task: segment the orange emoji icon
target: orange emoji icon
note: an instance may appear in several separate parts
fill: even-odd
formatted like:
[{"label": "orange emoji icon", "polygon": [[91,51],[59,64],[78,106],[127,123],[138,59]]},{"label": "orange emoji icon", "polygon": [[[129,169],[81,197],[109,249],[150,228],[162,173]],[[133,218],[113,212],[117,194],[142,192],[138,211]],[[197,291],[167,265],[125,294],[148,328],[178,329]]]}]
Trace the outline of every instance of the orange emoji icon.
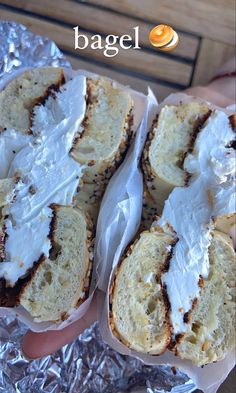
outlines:
[{"label": "orange emoji icon", "polygon": [[151,45],[157,48],[162,51],[170,51],[174,49],[178,44],[179,40],[178,34],[174,31],[172,27],[167,25],[162,24],[156,26],[151,30],[149,34],[149,38]]}]

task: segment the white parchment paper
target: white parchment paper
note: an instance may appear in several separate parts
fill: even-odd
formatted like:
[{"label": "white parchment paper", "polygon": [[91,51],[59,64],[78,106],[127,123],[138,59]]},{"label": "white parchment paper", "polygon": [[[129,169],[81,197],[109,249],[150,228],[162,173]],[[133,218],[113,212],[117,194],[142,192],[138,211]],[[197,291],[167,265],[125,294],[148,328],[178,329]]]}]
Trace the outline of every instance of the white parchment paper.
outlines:
[{"label": "white parchment paper", "polygon": [[[109,288],[114,278],[116,267],[125,248],[133,238],[139,225],[142,207],[142,176],[138,167],[138,162],[147,131],[150,127],[153,117],[153,110],[158,113],[164,104],[175,105],[181,102],[186,102],[193,100],[204,101],[196,97],[191,97],[185,94],[172,94],[159,105],[156,109],[152,94],[149,90],[148,99],[148,108],[147,116],[144,116],[141,126],[136,135],[136,141],[123,165],[116,173],[109,184],[104,197],[100,211],[98,222],[97,251],[97,258],[99,262],[100,270],[100,278],[98,284],[100,291],[100,304],[102,305],[100,313],[100,327],[103,339],[114,349],[123,354],[129,355],[139,359],[145,363],[151,365],[166,364],[177,367],[191,378],[197,387],[207,393],[215,393],[235,364],[235,348],[230,352],[223,361],[207,365],[202,368],[197,367],[189,361],[184,361],[176,357],[169,351],[160,356],[154,356],[142,354],[128,348],[113,335],[109,325]],[[235,112],[235,105],[228,108],[217,108],[224,111],[229,115]],[[210,108],[216,108],[216,106],[209,103]]]}]

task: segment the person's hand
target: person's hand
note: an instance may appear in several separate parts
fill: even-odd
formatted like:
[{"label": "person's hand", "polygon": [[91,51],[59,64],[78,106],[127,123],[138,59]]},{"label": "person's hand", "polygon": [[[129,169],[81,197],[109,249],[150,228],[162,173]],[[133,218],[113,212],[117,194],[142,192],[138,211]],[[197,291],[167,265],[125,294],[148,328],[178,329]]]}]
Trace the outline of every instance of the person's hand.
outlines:
[{"label": "person's hand", "polygon": [[[233,99],[233,93],[231,96],[227,95],[223,95],[225,91],[224,88],[222,93],[221,90],[223,80],[220,79],[213,82],[207,86],[196,86],[187,89],[183,92],[189,95],[196,96],[210,102],[215,105],[221,107],[226,107],[231,105],[235,103],[235,99]],[[230,87],[234,86],[234,81],[232,80],[236,78],[227,78],[227,82],[230,86]]]},{"label": "person's hand", "polygon": [[[197,86],[191,87],[184,91],[184,93],[191,95],[197,96],[210,102],[218,106],[222,107],[226,107],[230,105],[235,104],[236,96],[236,80],[235,76],[225,76],[225,77],[214,79],[205,86]],[[216,76],[231,74],[229,73],[235,72],[236,63],[236,59],[234,56],[222,66],[217,72]]]},{"label": "person's hand", "polygon": [[42,333],[35,333],[29,330],[23,338],[22,343],[22,349],[23,353],[27,358],[32,359],[38,358],[52,353],[59,349],[66,344],[72,341],[81,333],[88,327],[92,325],[97,319],[97,301],[95,296],[85,316],[80,319],[67,327],[61,330],[44,332]]},{"label": "person's hand", "polygon": [[[59,331],[51,331],[43,333],[35,333],[28,331],[24,337],[22,343],[22,349],[24,354],[29,358],[34,359],[54,352],[77,337],[82,332],[94,322],[97,320],[97,314],[96,299],[94,299],[86,315],[82,319]],[[206,86],[200,86],[192,87],[184,91],[184,93],[195,96],[197,96],[214,104],[221,107],[225,107],[235,103],[235,77],[224,77],[226,78],[217,79]],[[235,59],[232,59],[219,70],[219,74],[223,74],[234,70],[235,64]]]}]

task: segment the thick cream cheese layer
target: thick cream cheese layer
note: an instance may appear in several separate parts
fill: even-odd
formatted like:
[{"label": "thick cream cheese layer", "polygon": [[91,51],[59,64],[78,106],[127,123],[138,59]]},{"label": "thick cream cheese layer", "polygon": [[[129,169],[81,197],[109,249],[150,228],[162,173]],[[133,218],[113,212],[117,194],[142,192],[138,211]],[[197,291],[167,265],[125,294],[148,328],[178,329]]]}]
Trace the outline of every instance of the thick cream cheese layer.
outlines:
[{"label": "thick cream cheese layer", "polygon": [[223,112],[215,110],[211,115],[198,135],[193,152],[186,157],[183,168],[192,175],[188,187],[177,187],[173,190],[165,204],[162,216],[158,223],[160,226],[171,225],[179,239],[174,249],[169,269],[162,277],[162,283],[166,285],[167,292],[171,307],[170,318],[173,329],[173,334],[184,333],[190,326],[184,322],[184,314],[191,310],[193,301],[200,296],[199,277],[207,278],[209,271],[208,249],[211,242],[211,232],[213,228],[213,223],[212,219],[223,214],[229,214],[235,211],[235,196],[234,173],[235,153],[233,149],[226,147],[235,137],[230,125],[227,115]]},{"label": "thick cream cheese layer", "polygon": [[5,223],[7,236],[5,246],[6,260],[0,264],[0,277],[4,277],[12,287],[20,277],[24,276],[29,268],[43,255],[48,257],[52,242],[48,238],[52,216],[51,204],[68,205],[72,204],[74,195],[84,168],[69,155],[74,139],[82,131],[81,124],[84,118],[86,107],[85,97],[86,93],[86,77],[78,75],[66,83],[54,97],[50,96],[44,105],[34,107],[32,129],[34,137],[26,146],[21,148],[12,161],[7,176],[19,178],[15,188],[15,199],[3,209],[3,215],[7,216]]}]

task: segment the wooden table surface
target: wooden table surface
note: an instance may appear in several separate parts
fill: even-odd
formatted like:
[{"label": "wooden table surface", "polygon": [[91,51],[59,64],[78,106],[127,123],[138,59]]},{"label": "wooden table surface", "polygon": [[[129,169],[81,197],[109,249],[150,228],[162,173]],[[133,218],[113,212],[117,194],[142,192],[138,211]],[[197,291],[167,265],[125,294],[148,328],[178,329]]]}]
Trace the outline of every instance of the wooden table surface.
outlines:
[{"label": "wooden table surface", "polygon": [[[171,93],[193,85],[206,83],[214,74],[220,65],[232,56],[234,52],[234,0],[144,0],[87,0],[83,1],[59,0],[43,0],[39,1],[29,0],[0,0],[0,15],[2,19],[15,20],[25,25],[37,34],[46,35],[56,42],[60,48],[64,51],[75,68],[82,67],[95,72],[112,77],[145,93],[147,85],[151,87],[159,100]],[[89,37],[97,33],[101,34],[103,38],[108,34],[114,34],[118,35],[129,34],[133,35],[133,27],[138,25],[140,29],[140,41],[142,50],[121,50],[117,56],[110,58],[104,56],[102,51],[87,49],[79,52],[74,49],[74,32],[73,27],[77,26]],[[176,49],[171,52],[161,52],[151,47],[148,38],[149,30],[159,23],[171,24],[179,34],[180,42]]]},{"label": "wooden table surface", "polygon": [[[35,33],[47,36],[56,42],[71,62],[74,68],[84,68],[113,78],[140,91],[146,92],[147,85],[151,86],[159,101],[169,94],[186,88],[191,85],[204,84],[214,75],[218,68],[234,54],[235,37],[234,0],[142,0],[86,0],[82,1],[62,0],[53,1],[49,0],[36,1],[32,0],[0,0],[0,19],[17,21],[25,25]],[[140,29],[140,43],[143,50],[121,50],[117,56],[111,58],[105,57],[101,51],[95,51],[88,48],[78,53],[74,48],[74,32],[73,27],[78,25],[81,33],[85,32],[88,37],[97,34],[101,34],[103,38],[108,34],[122,35],[127,34],[133,35],[133,27],[138,25]],[[174,51],[162,53],[150,47],[148,36],[150,29],[160,23],[168,23],[179,33],[180,43]],[[220,389],[218,393],[230,393],[235,391],[235,374],[232,374]]]}]

